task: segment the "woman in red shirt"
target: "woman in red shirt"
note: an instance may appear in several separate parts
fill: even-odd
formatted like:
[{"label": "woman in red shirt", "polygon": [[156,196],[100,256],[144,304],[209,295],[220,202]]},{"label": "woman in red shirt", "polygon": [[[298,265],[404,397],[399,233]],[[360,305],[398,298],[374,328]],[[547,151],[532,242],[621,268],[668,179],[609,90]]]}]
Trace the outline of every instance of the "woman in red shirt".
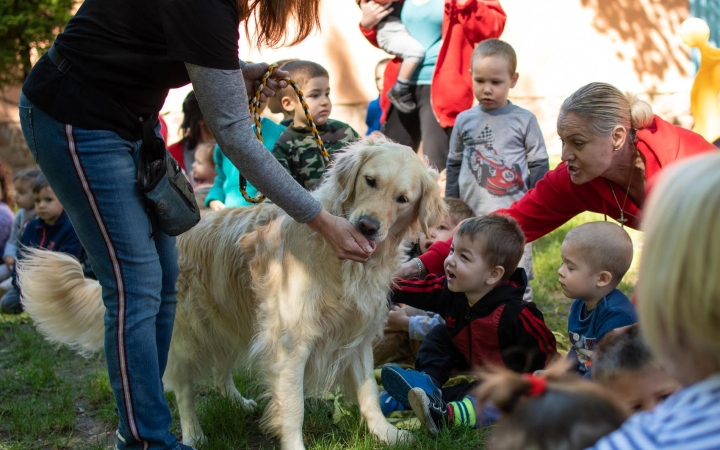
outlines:
[{"label": "woman in red shirt", "polygon": [[[697,134],[673,125],[654,115],[649,105],[633,96],[627,97],[615,87],[605,83],[591,83],[578,90],[564,101],[557,122],[557,131],[562,143],[562,162],[541,180],[524,197],[509,208],[496,211],[514,217],[522,227],[529,243],[551,232],[578,214],[587,211],[604,214],[631,228],[637,229],[640,224],[641,212],[655,176],[675,161],[697,154],[718,149]],[[436,243],[422,256],[404,264],[398,276],[404,277],[443,272],[443,263],[449,252],[451,240]]]}]

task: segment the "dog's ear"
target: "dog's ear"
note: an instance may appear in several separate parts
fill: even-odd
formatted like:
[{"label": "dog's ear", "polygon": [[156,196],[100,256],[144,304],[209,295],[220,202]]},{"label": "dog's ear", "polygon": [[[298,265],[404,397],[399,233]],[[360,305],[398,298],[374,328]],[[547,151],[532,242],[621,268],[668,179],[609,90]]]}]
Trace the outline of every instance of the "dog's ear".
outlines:
[{"label": "dog's ear", "polygon": [[338,195],[335,196],[332,213],[337,215],[342,213],[342,204],[347,201],[352,199],[355,189],[356,179],[361,167],[365,163],[372,153],[369,144],[365,140],[361,140],[349,145],[340,152],[335,153],[335,160],[332,166],[328,170],[329,181],[333,184]]},{"label": "dog's ear", "polygon": [[439,225],[447,211],[447,207],[440,193],[440,188],[438,184],[439,173],[433,168],[428,165],[427,172],[421,177],[422,187],[422,194],[419,206],[418,218],[421,230],[429,238],[429,228]]}]

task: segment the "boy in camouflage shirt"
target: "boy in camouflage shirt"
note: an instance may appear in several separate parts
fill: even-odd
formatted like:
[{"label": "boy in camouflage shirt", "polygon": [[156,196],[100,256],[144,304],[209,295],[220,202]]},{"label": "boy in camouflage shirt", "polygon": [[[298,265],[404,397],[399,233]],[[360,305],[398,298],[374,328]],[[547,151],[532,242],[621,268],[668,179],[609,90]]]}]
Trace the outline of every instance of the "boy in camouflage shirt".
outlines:
[{"label": "boy in camouflage shirt", "polygon": [[[318,183],[326,167],[326,164],[313,137],[302,106],[293,88],[289,86],[278,94],[282,106],[288,113],[293,114],[293,122],[278,138],[272,151],[275,157],[302,186],[309,190],[313,189]],[[358,133],[350,126],[340,121],[329,119],[332,108],[330,97],[329,74],[321,65],[310,61],[299,60],[287,63],[283,68],[300,87],[324,145],[330,155],[347,144],[359,138]]]}]

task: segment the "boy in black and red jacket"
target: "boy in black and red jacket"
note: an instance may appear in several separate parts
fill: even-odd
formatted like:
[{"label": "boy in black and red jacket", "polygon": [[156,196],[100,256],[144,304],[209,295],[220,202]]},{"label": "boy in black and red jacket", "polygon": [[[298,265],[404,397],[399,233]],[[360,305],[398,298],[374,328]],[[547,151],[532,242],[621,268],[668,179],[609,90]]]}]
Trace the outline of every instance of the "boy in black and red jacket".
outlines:
[{"label": "boy in black and red jacket", "polygon": [[[438,312],[445,318],[446,324],[434,328],[423,341],[415,363],[415,371],[402,369],[395,365],[385,366],[381,373],[383,385],[390,395],[406,407],[413,407],[412,403],[422,403],[418,416],[431,432],[437,432],[441,423],[448,425],[464,424],[474,426],[482,422],[476,417],[473,399],[465,395],[473,388],[473,384],[458,385],[441,390],[453,370],[466,371],[487,365],[501,365],[519,372],[532,372],[543,368],[556,351],[556,343],[553,335],[544,322],[543,316],[534,303],[522,302],[527,280],[524,270],[517,267],[523,253],[525,242],[524,234],[515,220],[508,216],[489,215],[465,220],[459,226],[454,236],[449,256],[444,262],[445,276],[430,275],[423,279],[398,280],[392,292],[392,301]],[[428,408],[435,411],[433,417],[428,416]],[[414,396],[423,395],[412,402],[411,389]]]}]

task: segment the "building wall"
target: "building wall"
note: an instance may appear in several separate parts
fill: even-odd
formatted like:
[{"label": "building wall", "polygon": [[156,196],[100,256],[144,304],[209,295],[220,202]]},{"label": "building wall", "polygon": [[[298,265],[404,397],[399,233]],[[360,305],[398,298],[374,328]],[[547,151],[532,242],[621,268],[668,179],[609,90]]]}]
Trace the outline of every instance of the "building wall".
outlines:
[{"label": "building wall", "polygon": [[[564,98],[581,86],[592,81],[610,82],[623,90],[639,94],[651,102],[657,113],[671,120],[687,118],[689,111],[689,93],[694,72],[689,50],[681,41],[678,34],[681,22],[689,16],[688,0],[546,0],[541,2],[530,0],[505,0],[501,2],[509,17],[502,38],[514,46],[518,55],[519,83],[511,92],[511,100],[537,114],[550,152],[560,151],[554,129],[557,112]],[[286,58],[310,59],[324,65],[330,71],[334,118],[350,123],[361,133],[365,131],[364,113],[367,102],[377,96],[374,80],[375,63],[388,55],[370,45],[359,32],[360,10],[354,0],[324,0],[322,10],[322,29],[297,46],[274,49],[249,48],[246,37],[241,33],[241,57],[246,60],[271,62]],[[163,109],[171,143],[180,139],[178,128],[181,121],[181,103],[191,87],[187,86],[170,92]],[[17,110],[0,102],[0,128],[12,128],[12,122],[17,122]],[[17,145],[17,133],[0,132],[0,156],[4,147]]]}]

